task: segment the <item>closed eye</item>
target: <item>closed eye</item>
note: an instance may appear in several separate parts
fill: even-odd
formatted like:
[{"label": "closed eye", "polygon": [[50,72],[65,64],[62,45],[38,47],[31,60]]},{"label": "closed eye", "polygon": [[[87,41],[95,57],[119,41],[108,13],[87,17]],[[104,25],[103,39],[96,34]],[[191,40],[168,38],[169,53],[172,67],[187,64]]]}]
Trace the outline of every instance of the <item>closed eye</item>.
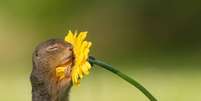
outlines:
[{"label": "closed eye", "polygon": [[47,47],[47,51],[56,51],[58,48],[58,44],[55,44]]}]

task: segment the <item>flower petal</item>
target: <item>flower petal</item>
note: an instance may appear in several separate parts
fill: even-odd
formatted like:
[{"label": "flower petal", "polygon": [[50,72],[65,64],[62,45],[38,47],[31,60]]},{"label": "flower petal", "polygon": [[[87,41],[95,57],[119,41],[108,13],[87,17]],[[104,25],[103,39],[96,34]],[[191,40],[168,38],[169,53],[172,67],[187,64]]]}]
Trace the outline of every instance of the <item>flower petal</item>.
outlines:
[{"label": "flower petal", "polygon": [[76,31],[74,35],[70,30],[68,34],[65,38],[65,42],[66,41],[72,44],[73,48],[74,58],[75,56],[75,61],[72,72],[72,80],[73,84],[78,85],[80,84],[80,80],[82,79],[84,75],[88,75],[89,73],[89,69],[90,71],[91,66],[88,62],[88,55],[90,50],[88,49],[91,47],[92,43],[87,41],[85,41],[86,35],[87,37],[87,32],[80,32],[78,36]]},{"label": "flower petal", "polygon": [[57,67],[56,70],[56,77],[60,78],[58,79],[60,80],[64,78],[65,76],[65,69],[67,68],[63,67]]}]

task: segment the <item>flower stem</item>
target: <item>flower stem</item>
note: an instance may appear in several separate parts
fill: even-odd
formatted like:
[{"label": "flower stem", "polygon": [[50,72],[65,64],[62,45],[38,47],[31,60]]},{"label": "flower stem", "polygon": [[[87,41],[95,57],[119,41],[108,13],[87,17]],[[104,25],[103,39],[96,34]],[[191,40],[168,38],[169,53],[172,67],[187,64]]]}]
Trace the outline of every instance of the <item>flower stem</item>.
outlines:
[{"label": "flower stem", "polygon": [[157,99],[145,88],[139,83],[135,80],[131,78],[125,74],[114,68],[112,66],[101,61],[96,59],[95,58],[90,56],[88,61],[93,65],[94,65],[94,64],[102,67],[107,70],[108,70],[117,75],[131,84],[140,90],[144,95],[148,97],[150,101],[157,101]]}]

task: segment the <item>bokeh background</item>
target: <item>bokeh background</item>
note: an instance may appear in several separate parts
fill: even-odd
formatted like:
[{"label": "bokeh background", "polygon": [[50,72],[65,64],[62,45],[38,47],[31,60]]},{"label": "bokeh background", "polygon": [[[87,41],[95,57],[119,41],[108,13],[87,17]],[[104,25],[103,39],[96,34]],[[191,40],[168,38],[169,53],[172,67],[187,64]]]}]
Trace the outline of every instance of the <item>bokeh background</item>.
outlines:
[{"label": "bokeh background", "polygon": [[[45,40],[52,38],[64,38],[65,34],[70,30],[75,31],[89,31],[88,40],[93,41],[93,46],[91,50],[92,55],[111,64],[123,72],[134,78],[141,83],[161,101],[201,101],[201,0],[0,0],[0,87],[0,101],[31,101],[31,86],[29,80],[29,76],[32,67],[31,56],[35,46]],[[95,67],[91,69],[91,74],[83,79],[80,87],[73,87],[70,97],[71,101],[144,101],[149,101],[143,94],[126,82],[122,80],[113,74],[99,67]]]}]

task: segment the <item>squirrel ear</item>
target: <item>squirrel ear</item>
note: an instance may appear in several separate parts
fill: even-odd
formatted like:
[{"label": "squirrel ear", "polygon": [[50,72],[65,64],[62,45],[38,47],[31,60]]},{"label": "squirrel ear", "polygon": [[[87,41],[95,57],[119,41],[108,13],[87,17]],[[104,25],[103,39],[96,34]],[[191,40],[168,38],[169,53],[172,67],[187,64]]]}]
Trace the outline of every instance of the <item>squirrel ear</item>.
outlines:
[{"label": "squirrel ear", "polygon": [[38,50],[35,50],[35,51],[32,56],[34,61],[37,61],[34,59],[40,59],[40,54],[39,56]]},{"label": "squirrel ear", "polygon": [[35,56],[38,57],[38,52],[35,52]]}]

